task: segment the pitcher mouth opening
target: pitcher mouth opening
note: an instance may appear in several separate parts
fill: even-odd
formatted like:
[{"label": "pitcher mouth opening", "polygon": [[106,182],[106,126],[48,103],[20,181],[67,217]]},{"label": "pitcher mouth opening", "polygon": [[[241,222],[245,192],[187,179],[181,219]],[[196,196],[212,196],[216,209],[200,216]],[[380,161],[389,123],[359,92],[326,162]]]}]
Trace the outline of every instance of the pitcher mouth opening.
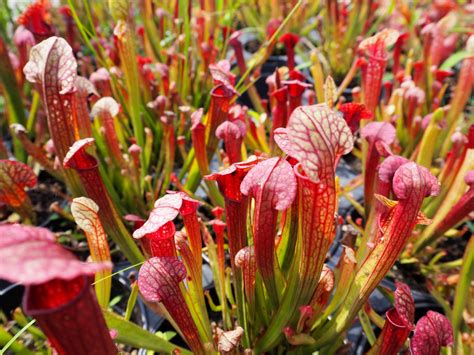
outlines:
[{"label": "pitcher mouth opening", "polygon": [[222,99],[226,98],[229,99],[234,95],[234,92],[229,88],[223,84],[220,84],[212,89],[210,94],[211,94],[212,97]]},{"label": "pitcher mouth opening", "polygon": [[[33,317],[54,313],[72,306],[79,301],[90,288],[90,276],[82,275],[69,280],[54,279],[43,284],[27,286],[25,292],[23,299],[23,306],[25,313]],[[63,300],[48,303],[47,297],[58,297],[58,293],[54,294],[55,291],[65,291],[62,295]],[[46,291],[47,287],[55,287],[58,289]]]},{"label": "pitcher mouth opening", "polygon": [[408,328],[408,325],[404,323],[400,316],[396,310],[397,309],[392,308],[387,312],[386,317],[392,326],[403,329],[404,328]]}]

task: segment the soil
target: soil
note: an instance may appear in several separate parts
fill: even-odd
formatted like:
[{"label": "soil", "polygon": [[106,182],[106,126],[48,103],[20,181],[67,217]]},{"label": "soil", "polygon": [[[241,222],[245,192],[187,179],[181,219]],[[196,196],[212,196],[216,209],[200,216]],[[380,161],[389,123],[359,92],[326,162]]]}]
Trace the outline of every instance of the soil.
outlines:
[{"label": "soil", "polygon": [[397,260],[391,273],[395,280],[403,282],[407,284],[411,289],[426,293],[430,293],[426,287],[426,277],[422,274],[418,264],[414,263],[408,264],[402,264]]},{"label": "soil", "polygon": [[439,244],[438,243],[437,249],[446,251],[446,255],[440,259],[440,262],[447,262],[456,260],[462,258],[466,249],[467,244],[472,236],[473,234],[471,231],[467,230],[462,237],[453,239],[454,238],[443,238]]},{"label": "soil", "polygon": [[65,184],[57,180],[46,172],[42,170],[39,174],[38,178],[38,182],[36,186],[28,191],[28,195],[31,200],[37,215],[37,225],[44,227],[46,227],[54,232],[60,232],[69,230],[75,228],[75,223],[66,221],[62,218],[58,218],[58,215],[50,210],[51,203],[57,202],[61,208],[67,206],[67,192]]}]

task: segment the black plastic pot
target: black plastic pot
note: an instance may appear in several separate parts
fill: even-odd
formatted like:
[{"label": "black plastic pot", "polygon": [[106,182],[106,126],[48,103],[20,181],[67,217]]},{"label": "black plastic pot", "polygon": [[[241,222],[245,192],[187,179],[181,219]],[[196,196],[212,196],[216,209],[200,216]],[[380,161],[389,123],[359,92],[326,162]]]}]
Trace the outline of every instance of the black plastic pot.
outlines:
[{"label": "black plastic pot", "polygon": [[[276,45],[272,54],[261,67],[259,79],[254,84],[261,99],[268,99],[268,86],[266,83],[266,79],[275,72],[276,69],[287,65],[287,57],[282,50],[278,50]],[[244,50],[244,56],[247,62],[260,47],[260,41],[251,33],[243,33],[239,38],[242,43]],[[250,108],[254,107],[246,91],[237,100],[237,102]],[[311,76],[308,69],[302,69],[307,79],[311,81]],[[297,65],[303,62],[299,55],[295,55],[295,64]]]},{"label": "black plastic pot", "polygon": [[[254,85],[259,95],[263,99],[268,99],[268,85],[266,84],[266,80],[269,76],[273,74],[277,68],[284,66],[287,64],[286,56],[270,56],[266,62],[262,66],[260,75],[258,79]],[[253,105],[247,92],[245,92],[238,98],[237,102],[250,108],[253,108]]]},{"label": "black plastic pot", "polygon": [[[339,179],[340,186],[343,187],[349,184],[359,173],[348,163],[343,160],[342,159],[336,169],[336,173]],[[343,236],[342,230],[339,226],[336,230],[336,235],[333,243],[330,247],[328,254],[328,260],[327,262],[331,268],[335,267],[342,251],[341,240]],[[356,215],[356,211],[348,200],[342,197],[339,202],[338,211],[338,215],[344,217],[350,214],[354,219],[359,216]],[[363,187],[361,186],[352,191],[353,198],[359,202],[363,201]]]},{"label": "black plastic pot", "polygon": [[11,315],[14,310],[21,305],[22,300],[25,288],[20,284],[13,284],[9,282],[4,280],[0,280],[0,309],[7,317],[7,318],[11,319]]}]

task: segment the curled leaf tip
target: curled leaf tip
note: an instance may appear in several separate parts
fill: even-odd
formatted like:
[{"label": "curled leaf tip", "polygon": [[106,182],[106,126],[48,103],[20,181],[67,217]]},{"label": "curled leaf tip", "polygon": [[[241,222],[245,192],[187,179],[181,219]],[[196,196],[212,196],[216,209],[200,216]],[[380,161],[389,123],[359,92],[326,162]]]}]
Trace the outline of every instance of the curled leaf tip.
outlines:
[{"label": "curled leaf tip", "polygon": [[187,276],[186,268],[183,262],[176,257],[153,257],[145,262],[140,268],[138,280],[138,287],[143,297],[150,302],[161,302],[177,325],[191,349],[195,353],[204,353],[203,348],[197,328],[185,300],[179,285]]},{"label": "curled leaf tip", "polygon": [[22,133],[27,133],[27,132],[26,128],[22,125],[18,123],[14,123],[9,126],[14,130],[15,134]]},{"label": "curled leaf tip", "polygon": [[391,124],[387,122],[371,122],[361,129],[361,136],[371,143],[375,143],[376,141],[380,141],[384,142],[388,144],[392,144],[395,140],[396,136],[396,132],[395,127]]},{"label": "curled leaf tip", "polygon": [[283,43],[288,46],[294,46],[298,43],[299,39],[299,37],[297,34],[291,33],[285,33],[280,37],[279,42]]},{"label": "curled leaf tip", "polygon": [[52,69],[48,71],[49,66],[55,64],[57,72],[58,80],[60,87],[59,93],[62,95],[75,92],[76,91],[75,82],[77,76],[76,72],[77,68],[77,63],[73,54],[72,49],[65,39],[53,36],[34,46],[30,52],[30,59],[23,69],[26,79],[32,83],[43,84],[47,81],[46,77]]},{"label": "curled leaf tip", "polygon": [[75,142],[70,148],[65,157],[63,161],[64,167],[68,168],[72,168],[80,170],[82,169],[86,169],[97,166],[97,160],[86,152],[86,149],[94,144],[95,140],[94,138],[85,138]]},{"label": "curled leaf tip", "polygon": [[218,341],[218,349],[221,354],[232,354],[236,352],[239,346],[242,337],[244,333],[244,329],[239,326],[235,329],[230,331],[224,332],[219,327],[217,331]]},{"label": "curled leaf tip", "polygon": [[415,305],[413,297],[409,287],[405,284],[397,281],[396,285],[396,289],[394,294],[395,302],[395,308],[401,318],[407,327],[412,328],[414,327]]},{"label": "curled leaf tip", "polygon": [[420,166],[413,162],[409,162],[400,166],[395,173],[393,180],[393,189],[396,196],[400,199],[405,199],[412,194],[421,194],[422,198],[429,196],[436,196],[440,190],[440,185],[436,178],[424,167]]},{"label": "curled leaf tip", "polygon": [[0,202],[13,207],[19,207],[27,197],[27,193],[23,190],[27,187],[30,188],[36,186],[37,178],[32,169],[25,164],[17,161],[9,160],[0,160]]},{"label": "curled leaf tip", "polygon": [[44,283],[54,279],[71,280],[81,275],[92,275],[97,272],[111,268],[111,263],[106,262],[98,263],[87,263],[81,262],[71,253],[56,243],[56,237],[46,228],[27,226],[15,224],[16,225],[4,225],[0,226],[0,260],[0,278],[8,280],[12,282],[18,282],[28,285],[35,285]]},{"label": "curled leaf tip", "polygon": [[193,127],[201,123],[201,119],[203,115],[203,108],[199,108],[198,110],[194,111],[191,115],[191,119],[192,125]]},{"label": "curled leaf tip", "polygon": [[271,158],[258,164],[250,170],[242,182],[241,187],[241,191],[244,195],[251,196],[257,199],[269,199],[271,202],[271,208],[282,211],[288,208],[294,200],[296,193],[296,179],[291,166],[287,161],[280,158]]},{"label": "curled leaf tip", "polygon": [[92,117],[99,116],[105,112],[109,114],[113,117],[114,117],[119,113],[120,107],[119,105],[114,98],[110,97],[103,97],[96,102],[92,108],[91,113]]},{"label": "curled leaf tip", "polygon": [[242,138],[242,132],[240,128],[237,124],[234,123],[229,121],[225,121],[217,127],[216,131],[216,135],[219,139],[232,140],[232,139],[236,140]]},{"label": "curled leaf tip", "polygon": [[293,150],[293,147],[288,137],[288,133],[286,128],[279,128],[274,131],[274,139],[279,148],[286,154],[291,157],[295,157],[298,153]]},{"label": "curled leaf tip", "polygon": [[402,165],[409,162],[409,160],[403,157],[394,155],[385,159],[380,165],[378,171],[379,178],[384,182],[388,183],[392,181],[394,175],[398,168]]},{"label": "curled leaf tip", "polygon": [[145,235],[157,232],[159,229],[169,222],[173,221],[178,215],[180,209],[182,205],[182,197],[178,194],[169,194],[164,196],[156,201],[154,207],[145,223],[133,233],[133,238],[139,239],[145,236]]},{"label": "curled leaf tip", "polygon": [[53,33],[53,29],[50,23],[50,17],[49,13],[50,5],[48,1],[44,1],[38,0],[28,5],[21,15],[17,18],[17,23],[22,25],[40,38],[45,38],[42,36],[47,36]]},{"label": "curled leaf tip", "polygon": [[241,182],[249,171],[251,169],[261,160],[255,156],[250,156],[248,159],[242,162],[232,164],[229,167],[218,172],[213,173],[204,177],[207,180],[213,180],[217,181],[220,190],[225,197],[226,198],[235,201],[242,201],[243,195],[240,189]]},{"label": "curled leaf tip", "polygon": [[13,41],[16,46],[25,46],[29,45],[32,46],[35,44],[35,40],[33,35],[31,31],[28,30],[25,26],[21,25],[19,26],[18,26],[14,33],[13,37]]},{"label": "curled leaf tip", "polygon": [[395,44],[400,34],[397,30],[391,29],[384,29],[373,36],[363,40],[359,45],[358,49],[362,51],[373,51],[375,47],[379,46],[385,49],[385,48]]},{"label": "curled leaf tip", "polygon": [[232,91],[236,94],[238,94],[234,87],[235,75],[229,70],[231,69],[230,64],[228,60],[222,60],[215,64],[209,64],[209,70],[214,81],[216,85],[222,84],[223,85]]},{"label": "curled leaf tip", "polygon": [[465,183],[472,188],[473,186],[474,188],[474,170],[471,170],[467,172],[464,178]]},{"label": "curled leaf tip", "polygon": [[186,270],[185,266],[178,258],[172,257],[153,257],[145,262],[140,269],[138,282],[140,291],[146,300],[153,302],[161,302],[173,295],[170,292],[170,288],[177,284],[186,278]]},{"label": "curled leaf tip", "polygon": [[329,165],[334,166],[340,156],[349,153],[353,147],[353,137],[350,129],[343,118],[335,111],[323,104],[308,106],[301,106],[295,109],[290,117],[287,130],[289,139],[293,147],[295,158],[299,160],[303,167],[305,173],[312,181],[317,182],[327,174],[325,167]]},{"label": "curled leaf tip", "polygon": [[371,112],[367,110],[364,104],[351,102],[349,103],[345,103],[340,105],[338,109],[343,115],[345,120],[349,126],[352,132],[355,132],[359,126],[360,120],[365,119],[371,119],[373,116]]},{"label": "curled leaf tip", "polygon": [[410,345],[411,351],[413,355],[426,355],[439,354],[441,347],[451,345],[453,342],[453,329],[449,320],[443,315],[439,313],[431,311],[428,311],[427,315],[421,318],[417,323],[412,340]]}]

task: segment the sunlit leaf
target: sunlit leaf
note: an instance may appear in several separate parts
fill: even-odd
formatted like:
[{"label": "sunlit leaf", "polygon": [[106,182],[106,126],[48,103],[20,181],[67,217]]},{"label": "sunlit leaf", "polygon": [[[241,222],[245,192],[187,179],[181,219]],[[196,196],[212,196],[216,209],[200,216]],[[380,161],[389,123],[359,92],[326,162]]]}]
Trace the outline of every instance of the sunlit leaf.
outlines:
[{"label": "sunlit leaf", "polygon": [[19,207],[27,197],[27,196],[24,188],[36,186],[37,178],[33,171],[25,164],[17,161],[7,160],[0,160],[0,202],[13,207]]},{"label": "sunlit leaf", "polygon": [[295,158],[300,161],[306,174],[312,181],[317,182],[324,179],[328,172],[326,167],[335,165],[341,155],[346,154],[352,150],[353,146],[353,139],[351,131],[342,117],[325,105],[314,105],[312,106],[303,106],[296,109],[292,114],[289,121],[287,130],[288,136],[293,146],[293,150],[296,154]]},{"label": "sunlit leaf", "polygon": [[[98,216],[98,212],[99,208],[93,200],[85,197],[80,197],[74,199],[71,205],[71,212],[78,226],[83,229],[86,235],[92,260],[95,262],[110,262],[111,260],[110,252],[106,234]],[[111,273],[110,269],[95,275],[96,284],[95,285],[96,292],[99,302],[102,307],[106,307],[109,301],[110,296],[111,284],[112,279],[109,277]]]}]

